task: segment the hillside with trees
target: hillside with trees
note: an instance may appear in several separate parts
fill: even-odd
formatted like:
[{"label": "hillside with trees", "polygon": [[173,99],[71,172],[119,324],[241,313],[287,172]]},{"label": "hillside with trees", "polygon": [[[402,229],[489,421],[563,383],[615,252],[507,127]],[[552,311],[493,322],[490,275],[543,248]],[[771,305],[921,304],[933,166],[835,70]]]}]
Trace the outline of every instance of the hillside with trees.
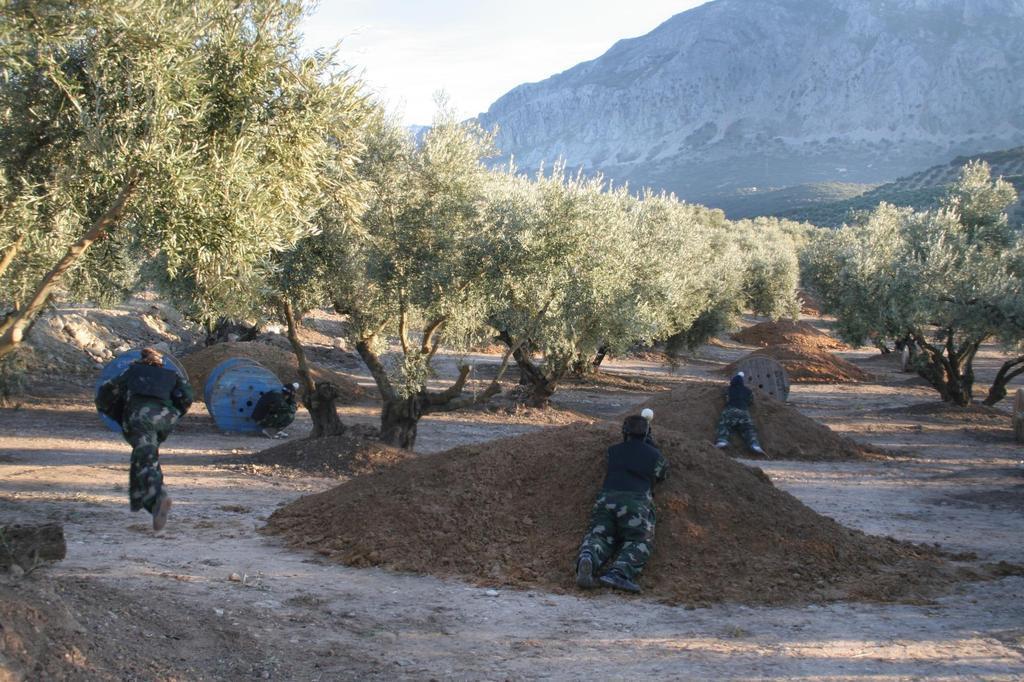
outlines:
[{"label": "hillside with trees", "polygon": [[[796,221],[806,221],[819,226],[837,227],[852,220],[858,212],[870,211],[883,202],[898,206],[905,206],[921,211],[937,208],[950,189],[958,180],[964,168],[972,161],[982,161],[988,165],[993,176],[1002,178],[1013,186],[1019,195],[1024,195],[1024,146],[985,154],[958,157],[946,164],[938,165],[840,201],[826,201],[818,192],[813,201],[793,209],[780,206],[776,196],[762,197],[761,210],[768,215],[774,215]],[[1020,200],[1007,208],[1011,225],[1024,226],[1024,202]]]}]

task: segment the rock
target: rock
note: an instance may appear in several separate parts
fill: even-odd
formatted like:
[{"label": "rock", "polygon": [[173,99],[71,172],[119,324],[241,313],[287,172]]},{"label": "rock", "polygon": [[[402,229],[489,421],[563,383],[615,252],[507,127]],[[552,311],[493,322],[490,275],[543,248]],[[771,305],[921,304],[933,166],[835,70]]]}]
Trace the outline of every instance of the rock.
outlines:
[{"label": "rock", "polygon": [[25,571],[19,564],[15,563],[8,566],[8,571],[11,576],[15,578],[19,578],[25,575]]},{"label": "rock", "polygon": [[242,582],[243,578],[240,574],[236,573],[231,573],[228,578],[229,581],[234,582]]},{"label": "rock", "polygon": [[489,589],[485,591],[485,595],[489,597],[495,597],[499,596],[500,593],[496,590],[492,589]]},{"label": "rock", "polygon": [[0,548],[0,567],[6,566],[15,567],[30,566],[39,561],[58,561],[65,558],[67,549],[62,525],[58,523],[48,523],[44,524],[15,524],[7,526],[0,526],[0,536],[3,540],[3,544]]}]

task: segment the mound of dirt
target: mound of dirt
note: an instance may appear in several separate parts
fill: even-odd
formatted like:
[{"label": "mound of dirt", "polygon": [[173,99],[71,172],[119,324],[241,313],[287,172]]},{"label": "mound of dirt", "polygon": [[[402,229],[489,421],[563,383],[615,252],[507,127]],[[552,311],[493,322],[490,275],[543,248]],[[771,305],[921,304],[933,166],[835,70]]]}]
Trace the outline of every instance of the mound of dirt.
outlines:
[{"label": "mound of dirt", "polygon": [[742,344],[757,346],[793,345],[802,348],[818,350],[841,350],[848,349],[847,345],[816,328],[808,322],[781,319],[777,321],[767,321],[751,326],[731,335],[732,339]]},{"label": "mound of dirt", "polygon": [[[338,563],[469,578],[481,583],[563,591],[574,590],[573,563],[603,474],[606,447],[619,440],[618,428],[573,426],[454,449],[440,454],[402,461],[379,475],[355,479],[325,492],[304,497],[274,512],[266,530],[283,536],[291,546],[312,550]],[[670,476],[656,491],[658,526],[654,554],[640,581],[649,596],[672,603],[701,604],[720,601],[773,604],[838,599],[885,600],[915,598],[953,580],[949,565],[931,550],[850,530],[806,507],[792,496],[777,489],[759,469],[749,468],[682,434],[658,431],[661,446],[671,465]]]},{"label": "mound of dirt", "polygon": [[29,333],[28,339],[31,352],[26,358],[32,375],[95,375],[98,366],[107,363],[116,355],[131,349],[150,345],[162,348],[177,355],[194,346],[200,336],[200,331],[173,309],[157,301],[134,298],[123,305],[108,309],[74,305],[63,305],[44,312]]},{"label": "mound of dirt", "polygon": [[[204,385],[209,375],[218,364],[230,358],[242,357],[253,360],[272,372],[284,383],[299,381],[298,372],[298,364],[294,354],[272,345],[255,342],[227,342],[206,347],[179,358],[187,371],[198,400],[202,400]],[[348,376],[316,364],[311,364],[311,371],[314,381],[329,381],[339,388],[340,397],[339,402],[344,403],[355,402],[366,397],[367,392]]]},{"label": "mound of dirt", "polygon": [[[829,352],[802,346],[786,344],[769,346],[756,351],[749,355],[767,356],[776,360],[785,368],[792,383],[857,383],[871,380],[872,376],[859,367]],[[722,373],[731,374],[736,372],[741,359],[723,368]]]},{"label": "mound of dirt", "polygon": [[802,288],[798,290],[798,296],[801,302],[801,313],[805,315],[814,316],[821,316],[821,303],[817,296]]},{"label": "mound of dirt", "polygon": [[261,474],[271,469],[274,473],[325,476],[352,476],[375,473],[415,456],[412,452],[385,445],[376,440],[377,429],[357,425],[347,429],[345,433],[339,436],[316,439],[299,439],[281,444],[243,457],[233,457],[227,462],[231,465]]},{"label": "mound of dirt", "polygon": [[[762,445],[771,459],[784,459],[818,461],[860,459],[879,456],[882,452],[869,446],[859,444],[834,432],[826,426],[807,417],[795,409],[758,391],[751,412]],[[670,393],[657,396],[629,412],[634,414],[644,407],[650,407],[655,411],[654,428],[656,436],[664,429],[684,434],[693,441],[712,443],[720,414],[725,404],[725,384],[715,384],[688,382]],[[755,458],[754,453],[749,452],[737,434],[724,452],[746,458]]]},{"label": "mound of dirt", "polygon": [[[154,637],[152,622],[147,623],[145,617],[129,618],[124,616],[124,605],[120,603],[103,604],[109,608],[90,613],[82,611],[78,599],[70,594],[84,589],[77,585],[50,584],[39,579],[6,582],[0,577],[0,680],[70,680],[183,679],[187,671],[173,669],[156,650],[159,643],[148,646],[143,642],[126,643],[123,635],[130,628],[142,634],[144,626],[148,638]],[[112,646],[107,632],[96,632],[97,624],[105,630],[120,628],[121,646]],[[88,594],[91,599],[98,600],[104,597],[102,589]],[[120,615],[109,609],[118,609]]]}]

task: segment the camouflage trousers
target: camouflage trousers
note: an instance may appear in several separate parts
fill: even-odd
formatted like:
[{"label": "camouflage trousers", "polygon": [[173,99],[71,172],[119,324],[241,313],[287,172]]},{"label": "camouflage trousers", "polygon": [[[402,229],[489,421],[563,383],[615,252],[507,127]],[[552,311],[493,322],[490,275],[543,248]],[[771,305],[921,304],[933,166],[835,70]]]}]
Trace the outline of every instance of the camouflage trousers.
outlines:
[{"label": "camouflage trousers", "polygon": [[748,447],[759,446],[758,436],[751,416],[748,410],[737,408],[726,408],[722,413],[718,423],[716,437],[718,441],[728,442],[733,431],[739,430]]},{"label": "camouflage trousers", "polygon": [[163,491],[163,478],[158,459],[158,447],[168,437],[179,418],[178,411],[160,404],[145,404],[135,409],[125,416],[122,426],[124,438],[132,447],[129,481],[129,495],[131,510],[136,511],[144,508],[151,513],[157,500]]},{"label": "camouflage trousers", "polygon": [[617,571],[630,580],[635,580],[642,571],[652,552],[656,518],[652,500],[649,494],[629,492],[602,491],[597,498],[591,512],[589,529],[580,547],[580,555],[587,551],[592,555],[596,574],[599,568],[614,557],[614,562],[609,566],[608,571]]},{"label": "camouflage trousers", "polygon": [[297,407],[293,404],[283,404],[271,409],[264,418],[258,424],[263,428],[282,429],[288,426],[294,421]]}]

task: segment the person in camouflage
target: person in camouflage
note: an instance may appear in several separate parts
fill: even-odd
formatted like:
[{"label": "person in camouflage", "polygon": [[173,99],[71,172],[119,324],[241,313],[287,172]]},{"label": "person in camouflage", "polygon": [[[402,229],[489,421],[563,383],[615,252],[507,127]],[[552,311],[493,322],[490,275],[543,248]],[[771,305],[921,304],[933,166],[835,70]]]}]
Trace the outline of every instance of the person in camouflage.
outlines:
[{"label": "person in camouflage", "polygon": [[745,376],[743,372],[739,372],[732,378],[726,393],[726,405],[718,421],[715,448],[726,448],[732,432],[737,429],[741,434],[750,450],[761,455],[766,454],[759,442],[756,430],[749,410],[753,402],[753,391],[745,385]]},{"label": "person in camouflage", "polygon": [[[607,472],[600,492],[592,508],[589,527],[578,553],[576,567],[576,582],[580,588],[591,588],[600,584],[634,593],[642,591],[636,581],[652,552],[656,517],[653,502],[653,485],[665,479],[668,465],[662,453],[653,445],[649,420],[641,415],[626,418],[623,427],[623,442],[607,449]],[[605,573],[597,577],[599,571],[611,559],[611,564]]]},{"label": "person in camouflage", "polygon": [[285,384],[281,389],[264,393],[257,402],[250,417],[262,428],[262,432],[267,438],[288,437],[282,430],[293,422],[297,411],[297,403],[294,395],[299,387],[299,383]]},{"label": "person in camouflage", "polygon": [[159,446],[169,435],[180,418],[191,406],[194,396],[191,386],[173,370],[164,368],[162,355],[151,347],[142,350],[141,359],[131,364],[125,372],[101,386],[97,394],[97,409],[120,422],[124,438],[132,447],[129,477],[129,498],[131,511],[145,509],[153,515],[153,530],[160,530],[165,526],[172,502],[164,489],[162,473],[159,462]]}]

